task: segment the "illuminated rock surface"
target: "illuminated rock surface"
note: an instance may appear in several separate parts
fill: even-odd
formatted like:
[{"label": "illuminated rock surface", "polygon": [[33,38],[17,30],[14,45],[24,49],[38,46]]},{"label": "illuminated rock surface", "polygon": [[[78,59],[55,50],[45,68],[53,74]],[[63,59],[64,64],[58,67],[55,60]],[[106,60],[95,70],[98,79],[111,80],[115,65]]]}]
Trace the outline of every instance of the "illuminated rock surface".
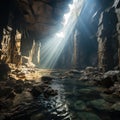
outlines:
[{"label": "illuminated rock surface", "polygon": [[[81,71],[73,69],[69,70],[52,70],[32,68],[21,66],[20,68],[16,68],[11,64],[12,68],[11,69],[10,77],[8,79],[0,81],[0,87],[1,85],[0,92],[0,118],[3,120],[17,120],[21,119],[26,120],[34,120],[32,119],[39,120],[61,120],[65,119],[66,120],[70,119],[74,120],[85,119],[94,120],[92,119],[99,120],[119,120],[119,112],[120,108],[119,106],[120,94],[116,88],[120,85],[120,83],[116,84],[119,80],[119,71],[109,71],[105,73],[101,73],[94,68],[93,68],[88,71],[88,69]],[[113,76],[116,78],[112,86],[109,88],[99,82],[103,80],[106,75],[109,77]],[[22,76],[18,76],[18,72],[24,72],[24,74],[19,74]],[[24,77],[28,75],[30,77]]]}]

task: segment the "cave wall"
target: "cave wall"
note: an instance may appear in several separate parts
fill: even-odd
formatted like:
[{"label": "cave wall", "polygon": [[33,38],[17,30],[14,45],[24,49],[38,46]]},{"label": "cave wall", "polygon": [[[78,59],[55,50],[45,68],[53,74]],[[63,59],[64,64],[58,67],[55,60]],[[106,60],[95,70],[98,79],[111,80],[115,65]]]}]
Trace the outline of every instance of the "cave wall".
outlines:
[{"label": "cave wall", "polygon": [[84,68],[88,66],[98,66],[99,69],[103,71],[105,71],[113,69],[119,69],[120,60],[119,53],[120,55],[119,43],[120,45],[119,34],[119,21],[120,17],[119,16],[120,12],[119,9],[120,5],[120,1],[118,0],[105,0],[107,1],[101,0],[97,0],[99,1],[93,0],[89,0],[87,1],[86,1],[83,9],[78,19],[78,21],[75,29],[78,31],[77,36],[77,52],[76,56],[77,56],[76,66],[79,68]]},{"label": "cave wall", "polygon": [[[61,57],[58,61],[57,68],[63,66],[68,68],[72,67],[79,68],[84,68],[87,66],[97,66],[104,71],[111,69],[117,66],[119,69],[120,65],[120,21],[120,0],[97,0],[99,1],[93,0],[86,0],[82,11],[79,17],[76,25],[74,30],[69,39],[69,44],[66,45]],[[15,38],[18,30],[21,35],[21,45],[20,50],[18,55],[26,56],[31,59],[29,60],[34,63],[39,65],[40,59],[40,55],[39,57],[41,43],[44,43],[44,38],[49,38],[49,36],[53,35],[62,28],[61,22],[63,19],[63,14],[69,11],[68,7],[68,3],[72,3],[72,0],[65,1],[55,0],[18,0],[20,1],[15,0],[11,0],[11,2],[8,0],[2,0],[0,6],[0,14],[3,16],[0,20],[0,43],[4,40],[6,36],[9,36],[10,41],[9,52],[6,54],[9,54],[7,60],[10,62],[15,62],[14,59],[17,59],[13,55],[16,49],[15,44]],[[8,31],[9,35],[3,35],[3,30]],[[9,32],[8,25],[11,29]],[[2,45],[0,44],[0,49]],[[2,54],[0,51],[0,55]]]},{"label": "cave wall", "polygon": [[[30,53],[33,48],[33,41],[35,41],[35,47],[33,51],[32,52],[34,51],[33,55],[33,61],[36,65],[39,62],[38,57],[40,46],[39,47],[40,42],[43,42],[41,40],[47,36],[47,37],[50,35],[55,33],[60,30],[62,26],[61,22],[63,19],[63,15],[64,13],[69,11],[68,7],[68,3],[72,2],[72,0],[65,1],[55,0],[50,0],[52,1],[46,0],[18,0],[20,1],[14,0],[10,0],[12,1],[6,0],[2,0],[0,6],[0,13],[2,17],[0,20],[0,43],[2,42],[6,35],[5,34],[3,39],[3,29],[7,29],[5,30],[7,31],[8,26],[12,28],[12,31],[10,31],[10,39],[11,39],[10,43],[11,43],[10,47],[11,50],[9,58],[10,58],[9,62],[13,62],[14,64],[14,59],[13,55],[16,48],[14,48],[15,46],[15,41],[16,31],[19,31],[21,34],[21,45],[20,52],[22,56],[32,57],[30,55]],[[0,44],[0,49],[3,46]],[[2,53],[0,53],[0,54],[4,54]]]},{"label": "cave wall", "polygon": [[98,28],[98,37],[97,35],[98,39],[98,67],[104,71],[105,71],[109,70],[114,69],[114,68],[119,66],[119,12],[118,12],[120,8],[119,7],[120,1],[118,0],[114,0],[116,1],[109,1],[109,4],[104,8],[103,9],[100,15],[99,23]]}]

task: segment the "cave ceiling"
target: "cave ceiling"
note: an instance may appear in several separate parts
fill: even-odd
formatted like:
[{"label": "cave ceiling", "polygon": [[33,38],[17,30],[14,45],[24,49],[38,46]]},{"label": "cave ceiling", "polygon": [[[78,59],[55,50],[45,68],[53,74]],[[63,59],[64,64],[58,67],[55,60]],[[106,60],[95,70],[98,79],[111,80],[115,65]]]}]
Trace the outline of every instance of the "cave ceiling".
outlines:
[{"label": "cave ceiling", "polygon": [[63,18],[63,14],[68,12],[69,11],[68,4],[72,2],[72,0],[2,0],[0,6],[0,13],[2,16],[1,20],[0,21],[0,29],[2,29],[7,26],[10,26],[15,28],[22,32],[25,31],[29,31],[40,36],[43,36],[52,34],[58,31],[62,26],[61,21],[62,23]]},{"label": "cave ceiling", "polygon": [[[3,29],[3,28],[7,28],[8,25],[14,29],[18,29],[21,33],[29,33],[34,35],[32,36],[38,36],[38,38],[46,36],[51,35],[58,32],[62,27],[63,15],[69,11],[68,3],[69,4],[73,2],[73,0],[1,0],[0,9],[0,13],[2,17],[1,16],[0,23],[0,34],[2,33]],[[102,0],[98,0],[98,4],[101,4],[102,8],[103,7],[107,5],[113,1],[114,0],[105,0],[107,1]],[[96,0],[84,0],[91,3],[89,4],[92,4],[96,2]],[[86,14],[88,13],[83,13]],[[89,5],[88,6],[89,8]]]}]

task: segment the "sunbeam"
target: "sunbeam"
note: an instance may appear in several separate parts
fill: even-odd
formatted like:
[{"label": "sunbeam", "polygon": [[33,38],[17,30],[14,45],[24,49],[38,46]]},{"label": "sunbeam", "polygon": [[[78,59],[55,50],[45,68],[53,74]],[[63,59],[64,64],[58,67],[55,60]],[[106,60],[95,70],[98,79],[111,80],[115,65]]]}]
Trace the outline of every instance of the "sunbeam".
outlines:
[{"label": "sunbeam", "polygon": [[48,39],[46,43],[42,46],[41,51],[42,55],[41,60],[41,65],[39,65],[43,68],[54,68],[54,67],[62,52],[69,39],[70,36],[76,24],[78,16],[80,15],[81,11],[83,6],[84,0],[73,0],[73,4],[69,4],[70,11],[63,16],[63,26],[62,30],[55,34],[55,36],[51,38]]}]

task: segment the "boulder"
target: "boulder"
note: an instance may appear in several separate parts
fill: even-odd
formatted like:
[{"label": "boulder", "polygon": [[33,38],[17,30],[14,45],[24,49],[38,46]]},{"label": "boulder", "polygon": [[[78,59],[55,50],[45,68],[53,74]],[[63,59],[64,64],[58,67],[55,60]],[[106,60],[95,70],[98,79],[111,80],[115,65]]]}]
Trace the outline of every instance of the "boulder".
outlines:
[{"label": "boulder", "polygon": [[84,102],[80,100],[78,102],[77,100],[74,104],[74,108],[77,110],[85,110],[86,108],[86,106]]},{"label": "boulder", "polygon": [[87,112],[81,112],[78,114],[79,120],[102,120],[100,117],[93,113]]},{"label": "boulder", "polygon": [[0,65],[0,78],[1,80],[4,79],[2,80],[7,79],[8,75],[8,74],[11,70],[9,66],[7,66],[9,65],[3,62],[1,62]]},{"label": "boulder", "polygon": [[89,102],[88,101],[88,105],[95,109],[102,111],[100,110],[104,111],[108,111],[111,110],[111,105],[108,101],[107,103],[104,99],[95,99],[97,100],[93,100]]},{"label": "boulder", "polygon": [[45,120],[45,118],[44,114],[40,113],[33,115],[30,117],[30,120]]},{"label": "boulder", "polygon": [[41,79],[43,82],[44,83],[50,83],[52,79],[55,79],[51,76],[42,76]]},{"label": "boulder", "polygon": [[42,90],[41,86],[34,86],[31,91],[31,92],[34,97],[38,97],[42,92],[43,94],[43,88]]}]

